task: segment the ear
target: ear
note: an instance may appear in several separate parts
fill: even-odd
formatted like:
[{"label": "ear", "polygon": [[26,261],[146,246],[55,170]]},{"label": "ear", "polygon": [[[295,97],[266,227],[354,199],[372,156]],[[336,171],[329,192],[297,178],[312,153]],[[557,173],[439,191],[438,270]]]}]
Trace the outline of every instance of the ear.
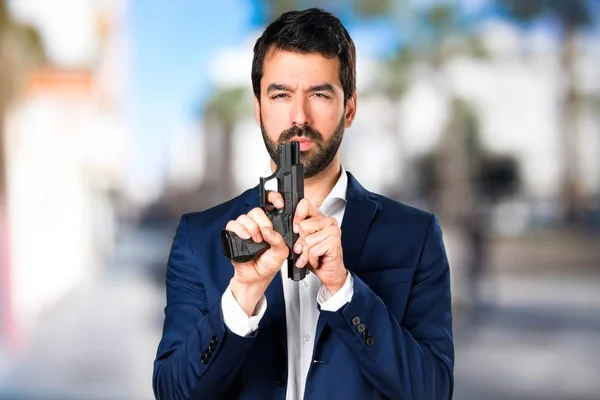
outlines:
[{"label": "ear", "polygon": [[260,118],[260,103],[257,97],[255,96],[253,96],[253,107],[255,120],[259,128],[261,127]]},{"label": "ear", "polygon": [[345,128],[350,128],[352,125],[356,112],[356,107],[357,97],[356,90],[348,100],[346,104],[345,114],[344,119],[345,124]]}]

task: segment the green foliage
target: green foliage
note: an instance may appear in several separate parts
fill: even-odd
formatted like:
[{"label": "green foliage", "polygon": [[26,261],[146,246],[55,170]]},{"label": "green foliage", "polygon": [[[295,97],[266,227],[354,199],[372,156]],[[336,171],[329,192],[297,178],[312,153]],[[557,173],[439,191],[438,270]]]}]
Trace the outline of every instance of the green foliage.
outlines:
[{"label": "green foliage", "polygon": [[265,0],[268,11],[268,22],[273,20],[286,11],[295,10],[301,10],[313,7],[322,8],[335,14],[350,6],[363,19],[375,18],[389,15],[393,12],[394,6],[397,2],[403,0],[310,0]]},{"label": "green foliage", "polygon": [[393,1],[387,0],[352,0],[352,3],[357,14],[365,18],[379,17],[389,15],[393,12]]},{"label": "green foliage", "polygon": [[545,0],[529,0],[525,1],[521,0],[499,0],[498,2],[501,9],[505,11],[508,15],[517,20],[523,22],[531,22],[540,16],[543,12],[545,8]]},{"label": "green foliage", "polygon": [[251,102],[249,105],[249,100],[251,96],[249,92],[246,88],[238,87],[230,88],[221,89],[215,92],[207,104],[205,112],[208,120],[226,126],[232,126],[242,116],[246,115],[251,108]]},{"label": "green foliage", "polygon": [[14,96],[20,83],[26,72],[32,68],[38,67],[46,63],[47,59],[43,43],[39,32],[31,25],[17,22],[11,18],[10,14],[5,1],[0,0],[0,69],[3,73],[0,77],[0,88],[1,104],[6,104]]},{"label": "green foliage", "polygon": [[398,99],[402,97],[407,90],[410,84],[410,79],[413,66],[415,59],[415,53],[410,47],[406,46],[401,48],[390,58],[384,61],[382,67],[382,72],[374,88],[377,93],[382,93],[387,97],[391,99]]},{"label": "green foliage", "polygon": [[519,22],[528,23],[533,21],[545,15],[549,15],[558,19],[563,27],[568,30],[576,30],[587,27],[595,23],[594,17],[587,1],[585,0],[497,0],[499,7],[506,12],[509,17]]},{"label": "green foliage", "polygon": [[460,26],[458,18],[458,8],[455,4],[445,3],[438,3],[440,4],[435,4],[426,10],[425,14],[424,21],[429,27],[434,40],[438,42],[444,38],[458,31]]}]

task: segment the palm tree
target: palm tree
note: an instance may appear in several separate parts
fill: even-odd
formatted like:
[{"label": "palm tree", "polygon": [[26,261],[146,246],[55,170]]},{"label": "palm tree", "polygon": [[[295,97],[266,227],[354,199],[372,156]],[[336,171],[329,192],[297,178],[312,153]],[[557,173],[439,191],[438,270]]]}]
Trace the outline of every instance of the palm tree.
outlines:
[{"label": "palm tree", "polygon": [[23,79],[28,71],[43,64],[46,60],[40,36],[36,29],[29,25],[16,22],[10,16],[6,1],[0,0],[0,139],[0,186],[0,197],[4,197],[5,186],[4,153],[4,120],[7,107],[17,94]]},{"label": "palm tree", "polygon": [[217,89],[207,103],[204,112],[206,168],[203,180],[199,190],[201,199],[202,207],[212,206],[227,200],[235,195],[235,190],[233,166],[233,136],[236,125],[240,120],[250,115],[252,109],[251,94],[248,88],[237,87],[232,88]]},{"label": "palm tree", "polygon": [[425,29],[414,40],[419,51],[419,58],[425,61],[431,68],[432,81],[435,85],[439,96],[447,104],[449,117],[443,129],[440,143],[433,155],[434,190],[432,194],[434,207],[441,218],[457,219],[460,221],[476,205],[473,180],[474,155],[469,147],[469,137],[470,129],[477,118],[475,108],[464,100],[457,97],[447,86],[448,79],[444,70],[446,63],[456,54],[466,54],[476,58],[484,58],[488,55],[478,38],[466,32],[460,21],[459,11],[457,5],[446,3],[438,3],[427,8],[420,17],[420,25]]},{"label": "palm tree", "polygon": [[8,308],[10,300],[8,268],[8,229],[6,203],[6,184],[5,123],[6,113],[10,104],[17,96],[21,84],[26,74],[30,69],[40,65],[45,62],[45,56],[38,32],[31,26],[18,23],[12,19],[5,1],[0,0],[0,258],[0,334],[5,333],[11,329],[10,312],[3,312]]},{"label": "palm tree", "polygon": [[513,21],[525,26],[547,13],[558,21],[561,32],[560,47],[560,59],[565,83],[562,95],[562,111],[561,120],[563,140],[563,153],[564,171],[562,183],[561,199],[567,222],[574,222],[583,209],[583,197],[579,178],[581,170],[578,161],[579,131],[577,125],[577,121],[582,98],[577,88],[576,69],[577,53],[576,46],[578,33],[594,23],[592,12],[586,0],[532,0],[528,1],[510,0],[498,0],[499,5]]}]

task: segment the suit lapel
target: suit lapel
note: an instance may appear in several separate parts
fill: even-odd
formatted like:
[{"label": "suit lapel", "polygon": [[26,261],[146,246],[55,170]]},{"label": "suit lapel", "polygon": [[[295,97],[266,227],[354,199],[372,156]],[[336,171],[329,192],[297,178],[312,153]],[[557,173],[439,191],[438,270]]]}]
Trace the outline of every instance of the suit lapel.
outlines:
[{"label": "suit lapel", "polygon": [[344,264],[348,270],[352,270],[356,267],[356,262],[361,251],[367,234],[378,207],[378,203],[375,196],[362,187],[354,177],[348,172],[347,202],[341,228],[342,232],[342,244]]}]

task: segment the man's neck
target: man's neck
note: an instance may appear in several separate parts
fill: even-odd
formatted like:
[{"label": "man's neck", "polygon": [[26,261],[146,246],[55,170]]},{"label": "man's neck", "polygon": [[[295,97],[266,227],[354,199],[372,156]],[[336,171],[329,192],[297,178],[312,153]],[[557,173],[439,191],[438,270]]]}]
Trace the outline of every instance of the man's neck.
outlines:
[{"label": "man's neck", "polygon": [[[325,169],[318,174],[310,178],[304,179],[304,197],[308,199],[313,204],[318,208],[320,207],[324,200],[329,194],[339,179],[341,172],[341,166],[339,160],[339,156],[336,156],[331,162],[326,169]],[[271,161],[271,168],[273,171],[276,167],[275,164]]]}]

